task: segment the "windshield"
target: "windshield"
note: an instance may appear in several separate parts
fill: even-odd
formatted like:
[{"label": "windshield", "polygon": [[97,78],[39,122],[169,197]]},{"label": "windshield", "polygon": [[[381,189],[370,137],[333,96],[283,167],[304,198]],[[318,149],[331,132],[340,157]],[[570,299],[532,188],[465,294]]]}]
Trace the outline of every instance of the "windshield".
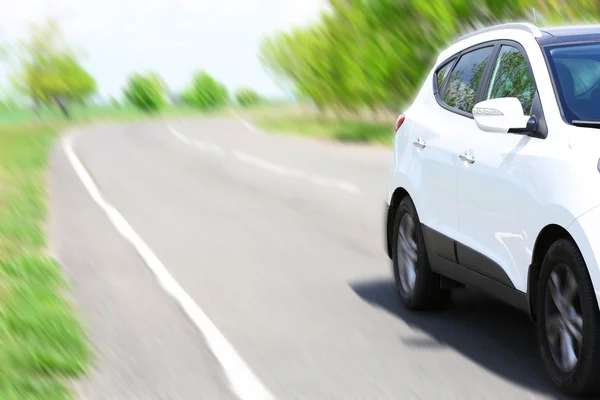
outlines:
[{"label": "windshield", "polygon": [[574,44],[549,47],[545,49],[550,65],[563,113],[568,122],[578,121],[600,121],[600,43],[589,43],[585,44]]}]

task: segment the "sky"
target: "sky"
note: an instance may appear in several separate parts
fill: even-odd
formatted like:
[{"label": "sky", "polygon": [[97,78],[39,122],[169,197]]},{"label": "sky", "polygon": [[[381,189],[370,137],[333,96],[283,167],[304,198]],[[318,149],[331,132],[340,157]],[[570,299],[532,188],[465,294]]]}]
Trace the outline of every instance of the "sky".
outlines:
[{"label": "sky", "polygon": [[316,19],[325,5],[325,0],[59,0],[0,0],[3,11],[0,16],[0,42],[10,44],[27,35],[29,24],[41,22],[50,17],[58,21],[69,43],[85,52],[83,63],[96,80],[101,97],[120,96],[128,74],[134,72],[153,71],[160,74],[172,90],[179,91],[189,83],[194,72],[200,69],[205,70],[233,90],[239,87],[250,87],[267,96],[280,97],[284,95],[261,66],[257,56],[259,44],[263,38],[281,30],[288,30],[294,26],[307,24]]}]

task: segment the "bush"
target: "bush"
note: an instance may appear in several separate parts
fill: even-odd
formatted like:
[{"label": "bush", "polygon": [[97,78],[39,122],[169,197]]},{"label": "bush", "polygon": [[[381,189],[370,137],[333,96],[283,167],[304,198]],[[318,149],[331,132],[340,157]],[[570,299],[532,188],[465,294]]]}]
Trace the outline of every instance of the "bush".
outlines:
[{"label": "bush", "polygon": [[205,110],[217,108],[226,104],[229,96],[226,87],[222,84],[218,82],[206,72],[200,71],[194,77],[190,88],[187,89],[182,95],[183,102],[193,107]]},{"label": "bush", "polygon": [[134,74],[129,77],[127,85],[124,91],[125,98],[136,107],[145,112],[156,112],[165,105],[164,86],[160,78],[154,74],[143,75],[139,74]]},{"label": "bush", "polygon": [[248,88],[242,88],[235,93],[235,97],[238,104],[243,107],[249,107],[257,105],[261,102],[261,98],[257,92],[252,89]]}]

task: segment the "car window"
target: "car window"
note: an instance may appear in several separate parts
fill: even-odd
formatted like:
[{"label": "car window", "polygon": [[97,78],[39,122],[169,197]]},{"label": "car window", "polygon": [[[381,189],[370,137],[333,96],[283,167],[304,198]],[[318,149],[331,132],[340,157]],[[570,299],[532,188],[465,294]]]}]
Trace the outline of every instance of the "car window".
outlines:
[{"label": "car window", "polygon": [[549,61],[561,107],[565,118],[570,123],[575,120],[596,121],[600,120],[600,82],[600,43],[575,43],[548,47],[544,49]]},{"label": "car window", "polygon": [[462,55],[458,62],[450,74],[448,82],[443,94],[443,102],[449,106],[466,112],[471,114],[475,101],[476,93],[488,61],[493,51],[493,46],[481,48]]},{"label": "car window", "polygon": [[454,62],[448,62],[448,63],[439,70],[438,70],[436,78],[437,80],[437,85],[438,93],[442,94],[441,93],[441,89],[442,91],[444,81],[453,63]]},{"label": "car window", "polygon": [[515,97],[520,100],[523,110],[526,115],[530,115],[535,91],[532,77],[526,60],[523,54],[515,47],[505,45],[501,47],[492,76],[487,96],[487,99],[494,99],[508,97]]},{"label": "car window", "polygon": [[565,65],[571,73],[574,82],[574,96],[580,96],[594,87],[600,81],[600,62],[588,59],[562,59],[559,64]]}]

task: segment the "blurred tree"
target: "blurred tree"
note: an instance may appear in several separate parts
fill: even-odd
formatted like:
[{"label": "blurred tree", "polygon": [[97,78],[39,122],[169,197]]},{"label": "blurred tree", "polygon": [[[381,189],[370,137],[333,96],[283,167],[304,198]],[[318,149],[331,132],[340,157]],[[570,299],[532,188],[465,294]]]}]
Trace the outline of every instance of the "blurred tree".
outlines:
[{"label": "blurred tree", "polygon": [[83,67],[80,63],[77,52],[70,48],[65,41],[57,24],[51,20],[44,24],[32,27],[29,39],[20,43],[17,52],[18,65],[17,70],[11,79],[16,88],[28,97],[33,102],[36,112],[42,104],[49,106],[54,105],[58,106],[65,117],[69,116],[69,106],[73,103],[82,103],[96,91],[96,84],[94,79]]},{"label": "blurred tree", "polygon": [[114,97],[111,97],[109,101],[111,107],[116,108],[118,108],[117,109],[121,107],[121,105],[118,99]]},{"label": "blurred tree", "polygon": [[395,110],[408,102],[421,85],[440,48],[447,45],[459,35],[487,25],[516,20],[531,20],[534,7],[540,24],[567,21],[587,20],[599,16],[600,2],[589,0],[505,0],[329,0],[329,11],[323,13],[318,21],[308,26],[278,33],[267,39],[261,44],[259,55],[262,63],[278,80],[292,83],[297,96],[310,99],[317,107],[349,110],[387,108]]},{"label": "blurred tree", "polygon": [[124,90],[125,99],[130,103],[141,110],[148,113],[159,111],[166,103],[165,98],[165,84],[159,76],[153,73],[151,73],[144,75],[138,74],[134,74],[129,77],[126,88]]},{"label": "blurred tree", "polygon": [[18,99],[18,93],[14,93],[14,91],[9,88],[0,87],[0,111],[9,111],[16,110],[19,106],[17,101]]},{"label": "blurred tree", "polygon": [[229,95],[225,86],[217,81],[207,73],[203,71],[199,71],[195,75],[189,88],[182,93],[181,98],[183,102],[191,106],[204,110],[213,109],[225,105],[229,99]]},{"label": "blurred tree", "polygon": [[250,88],[241,88],[236,91],[235,96],[237,102],[240,106],[245,107],[249,107],[254,106],[259,104],[262,100],[259,94],[254,90]]}]

